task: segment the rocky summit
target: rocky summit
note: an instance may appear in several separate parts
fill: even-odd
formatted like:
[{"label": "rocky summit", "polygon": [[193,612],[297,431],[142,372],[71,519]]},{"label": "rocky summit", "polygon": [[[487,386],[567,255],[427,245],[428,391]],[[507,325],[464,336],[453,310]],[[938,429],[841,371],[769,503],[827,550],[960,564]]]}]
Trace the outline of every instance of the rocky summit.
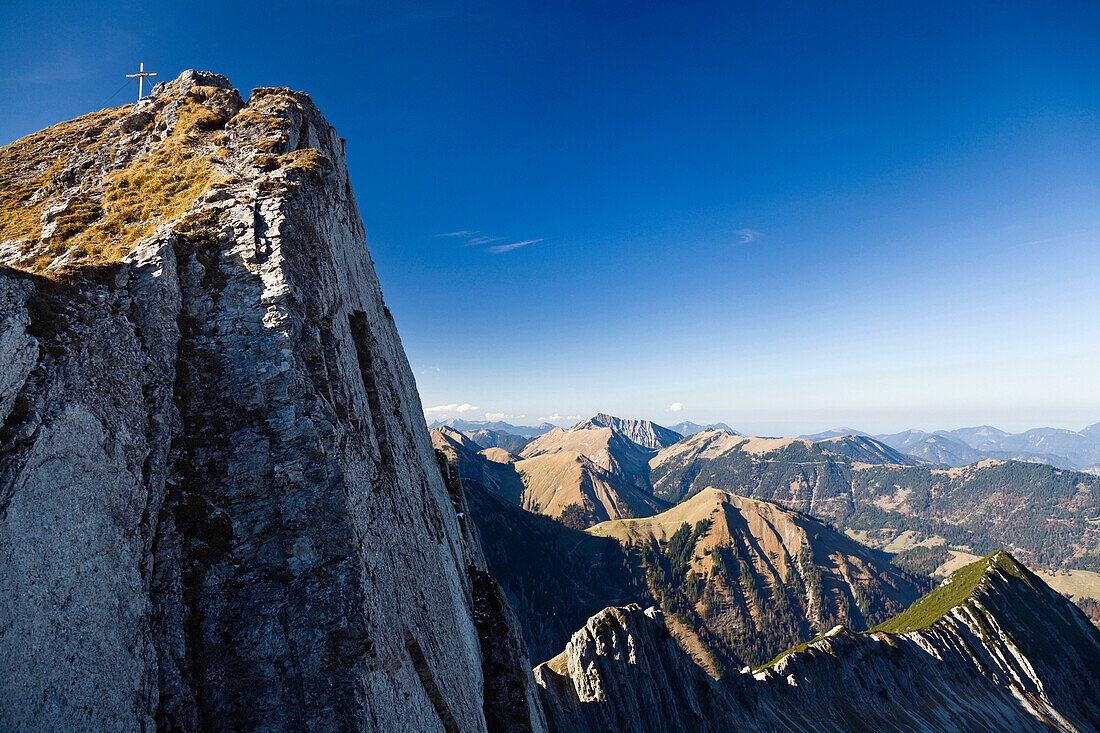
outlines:
[{"label": "rocky summit", "polygon": [[539,730],[543,726],[522,639],[498,586],[488,574],[457,482],[445,482],[432,449],[412,376],[375,274],[345,165],[345,144],[305,94],[281,88],[255,89],[246,102],[223,76],[190,70],[139,102],[57,125],[0,149],[0,517],[0,728],[7,730],[442,730]]}]

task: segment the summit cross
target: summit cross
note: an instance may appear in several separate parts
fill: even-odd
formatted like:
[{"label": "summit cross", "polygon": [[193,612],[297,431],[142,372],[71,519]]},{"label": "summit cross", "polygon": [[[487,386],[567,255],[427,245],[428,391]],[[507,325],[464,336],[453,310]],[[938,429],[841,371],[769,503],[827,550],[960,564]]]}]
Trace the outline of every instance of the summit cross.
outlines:
[{"label": "summit cross", "polygon": [[144,66],[143,62],[140,62],[139,67],[139,73],[126,75],[127,78],[139,78],[139,91],[138,102],[143,98],[143,81],[145,77],[154,77],[158,75],[154,72],[144,72]]}]

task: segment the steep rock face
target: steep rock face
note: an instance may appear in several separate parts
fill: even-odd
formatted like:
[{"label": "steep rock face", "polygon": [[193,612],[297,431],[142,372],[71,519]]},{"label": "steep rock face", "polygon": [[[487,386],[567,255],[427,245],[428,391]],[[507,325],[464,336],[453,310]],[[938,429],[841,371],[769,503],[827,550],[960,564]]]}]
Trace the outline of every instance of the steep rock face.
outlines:
[{"label": "steep rock face", "polygon": [[[623,608],[607,608],[592,616],[581,630],[575,633],[561,654],[535,668],[535,678],[541,689],[551,731],[635,731],[639,732],[741,730],[740,722],[749,718],[726,688],[715,683],[682,651],[665,626],[660,611],[632,604]],[[735,719],[740,727],[730,727]]]},{"label": "steep rock face", "polygon": [[[688,699],[708,711],[698,719],[674,719],[664,730],[875,731],[1034,730],[1088,731],[1100,728],[1100,703],[1094,691],[1100,682],[1100,635],[1082,613],[1006,554],[999,552],[955,573],[947,583],[871,633],[855,634],[841,627],[782,656],[760,670],[714,681],[683,665],[683,652],[662,639],[663,624],[653,610],[642,613],[639,608],[607,609],[573,637],[564,654],[535,668],[552,731],[658,730],[633,701],[637,700]],[[623,694],[624,702],[612,702],[612,694]],[[612,626],[609,615],[621,620]]]},{"label": "steep rock face", "polygon": [[[0,728],[65,730],[230,728],[246,730],[467,730],[540,728],[537,705],[522,670],[523,647],[465,522],[461,492],[445,484],[435,460],[412,377],[373,269],[344,163],[344,143],[303,93],[258,88],[245,105],[223,76],[187,71],[138,104],[98,113],[18,141],[1,152],[0,176],[23,187],[0,220],[0,262],[51,276],[0,270],[0,537]],[[508,722],[486,712],[506,699],[518,713]]]}]

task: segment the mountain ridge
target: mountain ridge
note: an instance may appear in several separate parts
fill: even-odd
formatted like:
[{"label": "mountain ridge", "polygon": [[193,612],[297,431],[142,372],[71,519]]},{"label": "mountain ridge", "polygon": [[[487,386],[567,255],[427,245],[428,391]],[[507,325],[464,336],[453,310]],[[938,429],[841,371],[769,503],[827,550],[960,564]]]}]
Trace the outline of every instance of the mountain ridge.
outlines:
[{"label": "mountain ridge", "polygon": [[606,729],[656,730],[847,731],[856,719],[867,729],[888,731],[977,729],[996,730],[1039,729],[1082,731],[1100,727],[1100,703],[1093,692],[1100,681],[1100,634],[1080,612],[1005,553],[997,552],[952,575],[945,587],[957,582],[963,590],[921,628],[899,633],[876,631],[855,635],[841,626],[782,655],[755,672],[711,681],[668,637],[659,611],[635,606],[604,609],[573,636],[563,652],[535,669],[551,731],[594,731]]}]

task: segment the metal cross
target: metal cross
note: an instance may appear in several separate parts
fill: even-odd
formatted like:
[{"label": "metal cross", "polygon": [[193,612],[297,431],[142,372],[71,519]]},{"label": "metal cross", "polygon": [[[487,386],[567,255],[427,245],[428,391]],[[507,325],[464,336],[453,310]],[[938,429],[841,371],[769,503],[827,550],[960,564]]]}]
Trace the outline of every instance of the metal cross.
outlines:
[{"label": "metal cross", "polygon": [[138,102],[143,98],[143,81],[145,77],[154,77],[158,75],[154,72],[144,72],[144,65],[141,61],[139,68],[139,73],[126,75],[127,78],[139,78],[139,93]]}]

